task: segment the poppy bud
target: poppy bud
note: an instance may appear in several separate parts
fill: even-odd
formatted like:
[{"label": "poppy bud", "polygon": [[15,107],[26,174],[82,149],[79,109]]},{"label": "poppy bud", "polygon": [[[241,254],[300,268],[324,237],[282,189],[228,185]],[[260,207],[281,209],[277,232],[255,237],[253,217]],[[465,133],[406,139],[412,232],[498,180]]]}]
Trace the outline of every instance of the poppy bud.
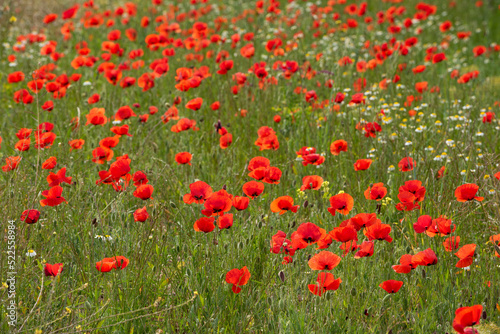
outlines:
[{"label": "poppy bud", "polygon": [[305,209],[306,208],[307,208],[309,204],[308,200],[306,200],[303,205]]},{"label": "poppy bud", "polygon": [[221,121],[219,119],[218,121],[215,125],[216,131],[218,132],[222,127]]},{"label": "poppy bud", "polygon": [[92,225],[97,226],[98,223],[96,218],[95,217],[92,221]]},{"label": "poppy bud", "polygon": [[140,104],[139,103],[135,103],[134,102],[133,107],[138,108],[140,108]]},{"label": "poppy bud", "polygon": [[279,273],[279,277],[283,283],[284,281],[285,283],[285,275],[283,271],[280,271]]},{"label": "poppy bud", "polygon": [[222,188],[222,189],[227,190],[226,184],[224,184]]}]

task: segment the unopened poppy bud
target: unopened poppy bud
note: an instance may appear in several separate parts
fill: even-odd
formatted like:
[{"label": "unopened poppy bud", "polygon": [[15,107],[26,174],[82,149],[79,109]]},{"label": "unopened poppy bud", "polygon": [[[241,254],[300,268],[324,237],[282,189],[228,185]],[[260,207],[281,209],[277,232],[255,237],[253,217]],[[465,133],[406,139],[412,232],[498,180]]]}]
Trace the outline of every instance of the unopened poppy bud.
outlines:
[{"label": "unopened poppy bud", "polygon": [[279,273],[279,277],[282,282],[285,282],[285,275],[283,271],[280,271]]},{"label": "unopened poppy bud", "polygon": [[306,208],[307,208],[309,204],[308,200],[306,200],[303,205],[305,209]]}]

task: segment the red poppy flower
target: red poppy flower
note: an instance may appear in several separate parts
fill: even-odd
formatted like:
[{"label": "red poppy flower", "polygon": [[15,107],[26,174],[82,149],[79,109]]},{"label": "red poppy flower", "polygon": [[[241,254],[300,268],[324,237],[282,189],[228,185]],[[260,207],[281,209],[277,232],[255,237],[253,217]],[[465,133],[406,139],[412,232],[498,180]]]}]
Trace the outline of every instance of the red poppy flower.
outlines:
[{"label": "red poppy flower", "polygon": [[417,222],[413,224],[413,227],[416,233],[424,233],[432,224],[432,217],[428,215],[423,215],[418,218]]},{"label": "red poppy flower", "polygon": [[419,209],[421,207],[417,204],[416,200],[416,196],[412,193],[407,191],[403,191],[398,194],[398,198],[401,202],[396,205],[396,209],[400,211],[411,211],[415,209]]},{"label": "red poppy flower", "polygon": [[193,99],[188,102],[185,107],[188,109],[190,109],[196,111],[200,109],[202,105],[203,101],[203,99],[199,97],[194,99]]},{"label": "red poppy flower", "polygon": [[222,215],[226,212],[230,210],[232,206],[232,195],[229,194],[223,189],[212,194],[204,203],[205,209],[201,211],[203,215],[207,216],[218,215]]},{"label": "red poppy flower", "polygon": [[264,157],[258,156],[253,158],[249,161],[248,168],[249,171],[253,171],[259,168],[266,168],[270,166],[270,160]]},{"label": "red poppy flower", "polygon": [[106,258],[102,260],[97,262],[96,263],[96,269],[101,272],[109,272],[113,269],[115,262],[113,259],[109,258]]},{"label": "red poppy flower", "polygon": [[134,217],[134,221],[138,222],[142,222],[146,221],[149,217],[149,215],[145,206],[142,208],[140,208],[135,211],[133,215]]},{"label": "red poppy flower", "polygon": [[436,255],[432,249],[429,248],[425,250],[418,253],[412,257],[412,263],[416,265],[423,266],[428,266],[437,264],[438,260]]},{"label": "red poppy flower", "polygon": [[224,214],[218,217],[217,222],[219,229],[229,229],[233,224],[233,214],[231,213],[229,214]]},{"label": "red poppy flower", "polygon": [[345,243],[349,241],[358,240],[357,232],[355,228],[349,225],[348,226],[342,227],[337,227],[335,228],[331,231],[329,233],[333,240],[335,240],[339,242]]},{"label": "red poppy flower", "polygon": [[475,305],[468,307],[461,307],[455,311],[455,317],[452,325],[455,330],[460,334],[465,333],[470,334],[478,331],[466,331],[467,327],[478,325],[480,321],[483,309],[483,305]]},{"label": "red poppy flower", "polygon": [[398,162],[398,167],[400,171],[405,172],[413,170],[414,166],[416,165],[414,161],[411,157],[406,157],[402,159],[401,159],[399,163]]},{"label": "red poppy flower", "polygon": [[382,282],[379,286],[387,292],[390,293],[397,293],[403,285],[403,281],[389,280]]},{"label": "red poppy flower", "polygon": [[45,197],[46,198],[40,201],[41,206],[56,206],[64,202],[68,203],[67,202],[64,197],[60,196],[62,195],[63,188],[58,185],[53,187],[48,190],[46,190],[41,193],[43,197]]},{"label": "red poppy flower", "polygon": [[391,226],[387,224],[383,224],[378,222],[365,228],[363,232],[365,235],[370,241],[375,240],[385,240],[390,243],[391,243],[393,239],[391,238],[389,234],[391,231]]},{"label": "red poppy flower", "polygon": [[315,255],[308,261],[309,267],[313,270],[331,270],[337,266],[340,263],[341,259],[338,255],[329,251],[322,251]]},{"label": "red poppy flower", "polygon": [[90,125],[88,124],[97,125],[102,125],[106,124],[108,119],[105,115],[105,109],[103,108],[92,108],[89,113],[89,114],[86,115],[87,121],[85,125]]},{"label": "red poppy flower", "polygon": [[17,169],[18,165],[21,160],[21,157],[19,156],[11,156],[6,158],[6,163],[3,167],[2,165],[2,170],[5,172],[11,171]]},{"label": "red poppy flower", "polygon": [[208,233],[214,230],[215,229],[214,222],[215,218],[213,217],[202,217],[195,222],[194,226],[194,230],[198,232],[201,232]]},{"label": "red poppy flower", "polygon": [[54,109],[54,102],[49,100],[50,101],[47,101],[43,104],[41,108],[46,111],[50,112],[51,111]]},{"label": "red poppy flower", "polygon": [[278,139],[275,132],[272,128],[266,126],[262,126],[258,131],[258,134],[259,138],[255,141],[255,145],[259,146],[261,151],[271,149],[276,150],[279,148],[279,144]]},{"label": "red poppy flower", "polygon": [[309,189],[316,190],[320,189],[321,185],[323,184],[323,180],[324,179],[319,176],[315,175],[311,175],[309,176],[305,176],[302,180],[302,185],[300,189],[302,191]]},{"label": "red poppy flower", "polygon": [[428,82],[424,81],[425,82],[417,82],[415,85],[415,89],[417,92],[422,94],[423,93],[428,90]]},{"label": "red poppy flower", "polygon": [[284,252],[291,255],[294,255],[295,251],[291,245],[291,241],[287,239],[286,238],[286,233],[282,231],[279,230],[276,234],[272,236],[270,243],[271,247],[270,251],[275,254],[284,253]]},{"label": "red poppy flower", "polygon": [[308,287],[309,291],[315,295],[321,296],[327,291],[333,291],[338,289],[342,281],[340,278],[336,279],[333,274],[325,272],[318,273],[317,284],[309,284]]},{"label": "red poppy flower", "polygon": [[226,275],[226,282],[230,284],[232,284],[232,291],[237,294],[237,293],[241,292],[241,286],[243,286],[247,284],[251,276],[250,272],[246,266],[242,267],[244,268],[238,269],[236,268],[229,271]]},{"label": "red poppy flower", "polygon": [[369,257],[373,255],[374,251],[374,243],[370,241],[364,241],[360,246],[358,251],[355,253],[354,258],[357,259],[364,257]]},{"label": "red poppy flower", "polygon": [[418,180],[412,180],[410,181],[406,181],[404,185],[399,188],[399,192],[402,193],[406,191],[414,195],[415,197],[415,201],[420,202],[424,200],[426,191],[426,188],[422,186],[422,182]]},{"label": "red poppy flower", "polygon": [[376,183],[372,185],[371,185],[364,191],[364,195],[367,200],[372,200],[379,201],[383,199],[386,196],[387,192],[387,188],[383,186],[385,185],[382,183]]},{"label": "red poppy flower", "polygon": [[184,195],[183,200],[186,204],[190,204],[194,203],[201,204],[203,203],[212,195],[213,191],[211,187],[206,183],[202,181],[197,181],[189,185],[190,193]]},{"label": "red poppy flower", "polygon": [[277,167],[269,167],[266,169],[266,173],[264,179],[262,180],[264,183],[275,184],[279,184],[282,175],[282,171]]},{"label": "red poppy flower", "polygon": [[346,193],[340,193],[340,194],[332,196],[330,199],[330,203],[331,207],[328,208],[328,210],[334,217],[336,213],[337,212],[341,214],[346,215],[352,210],[354,202],[353,201],[353,197]]},{"label": "red poppy flower", "polygon": [[45,276],[50,276],[55,277],[60,274],[63,270],[63,264],[61,263],[52,264],[46,263],[44,267],[44,272]]},{"label": "red poppy flower", "polygon": [[116,126],[111,128],[110,130],[117,135],[120,136],[126,135],[127,136],[132,137],[132,136],[129,132],[129,127],[128,125],[124,125],[122,126]]},{"label": "red poppy flower", "polygon": [[246,210],[249,204],[249,198],[244,196],[234,196],[233,199],[232,205],[239,211]]},{"label": "red poppy flower", "polygon": [[25,221],[28,224],[33,224],[37,222],[40,216],[40,212],[39,211],[35,209],[31,209],[31,210],[24,210],[21,216],[21,221]]},{"label": "red poppy flower", "polygon": [[175,161],[180,165],[182,164],[186,164],[191,165],[190,160],[191,162],[192,157],[191,153],[187,152],[179,152],[181,153],[177,153],[175,157]]},{"label": "red poppy flower", "polygon": [[133,109],[128,106],[123,106],[119,108],[115,114],[115,120],[120,121],[128,119],[132,117],[136,117],[137,116],[134,112]]},{"label": "red poppy flower", "polygon": [[57,158],[55,157],[50,157],[42,163],[42,169],[46,169],[46,170],[55,168],[55,167],[57,164]]},{"label": "red poppy flower", "polygon": [[298,157],[302,157],[306,155],[312,154],[316,154],[316,149],[313,147],[304,146],[298,151],[296,151],[296,153]]},{"label": "red poppy flower", "polygon": [[225,149],[229,147],[232,143],[233,138],[231,133],[227,133],[220,137],[219,141],[219,145],[221,149]]},{"label": "red poppy flower", "polygon": [[468,244],[463,246],[454,254],[461,259],[459,261],[456,265],[457,268],[464,268],[470,266],[473,262],[473,258],[475,254],[476,244]]},{"label": "red poppy flower", "polygon": [[[380,223],[382,221],[376,217],[376,213],[359,213],[353,217],[348,220],[345,225],[349,225],[352,226],[358,231],[362,229],[370,226],[376,223]],[[343,223],[340,225],[342,226],[345,224]]]},{"label": "red poppy flower", "polygon": [[71,19],[75,17],[77,12],[79,8],[79,4],[77,4],[72,7],[66,10],[62,13],[62,19],[65,20]]},{"label": "red poppy flower", "polygon": [[333,142],[330,146],[330,152],[334,155],[339,155],[341,151],[342,152],[347,152],[348,149],[348,145],[346,141],[341,139],[342,140],[337,140]]},{"label": "red poppy flower", "polygon": [[399,259],[400,265],[393,265],[392,268],[396,273],[403,273],[405,274],[418,267],[418,264],[414,263],[413,260],[413,256],[409,254],[404,254],[406,255],[401,256],[400,261]]},{"label": "red poppy flower", "polygon": [[433,237],[437,234],[441,236],[445,236],[450,234],[455,231],[456,227],[454,224],[452,227],[452,220],[445,217],[445,216],[441,216],[437,218],[432,220],[432,222],[431,226],[427,228],[425,232],[428,236]]},{"label": "red poppy flower", "polygon": [[36,141],[35,148],[39,149],[50,148],[56,138],[57,137],[55,133],[48,131],[44,132],[41,130],[37,130],[35,133],[35,137]]},{"label": "red poppy flower", "polygon": [[303,160],[302,163],[305,167],[306,166],[309,164],[318,166],[324,163],[325,159],[325,157],[319,154],[314,153],[312,154],[303,155],[302,158]]},{"label": "red poppy flower", "polygon": [[181,118],[176,124],[171,127],[171,131],[177,133],[191,129],[194,131],[198,131],[200,129],[196,127],[196,121],[185,118]]},{"label": "red poppy flower", "polygon": [[359,159],[361,160],[357,160],[354,164],[354,170],[357,171],[362,170],[366,170],[371,167],[370,166],[372,163],[372,159]]},{"label": "red poppy flower", "polygon": [[139,186],[138,186],[136,190],[134,191],[133,196],[142,199],[140,200],[145,200],[150,199],[154,190],[154,187],[151,185],[147,184],[143,184]]},{"label": "red poppy flower", "polygon": [[31,148],[30,147],[31,142],[30,138],[26,139],[22,139],[17,142],[14,147],[17,150],[22,152],[27,151]]},{"label": "red poppy flower", "polygon": [[315,243],[322,238],[322,235],[327,233],[325,231],[314,224],[309,222],[307,222],[300,225],[296,231],[292,233],[291,238],[293,244],[293,248],[297,249],[301,249],[305,248],[309,245]]},{"label": "red poppy flower", "polygon": [[213,111],[214,109],[214,111],[219,109],[220,107],[220,103],[221,102],[217,101],[213,103],[212,103],[211,108]]},{"label": "red poppy flower", "polygon": [[253,178],[258,181],[262,181],[266,178],[267,172],[270,167],[258,167],[251,171],[248,175],[249,177]]},{"label": "red poppy flower", "polygon": [[356,104],[365,103],[365,98],[363,93],[357,93],[352,95],[350,103]]},{"label": "red poppy flower", "polygon": [[10,73],[7,77],[7,82],[10,83],[15,83],[23,81],[25,78],[25,76],[23,72],[21,71],[15,71],[17,72]]},{"label": "red poppy flower", "polygon": [[81,139],[73,139],[75,140],[70,140],[69,142],[70,148],[71,146],[70,151],[72,151],[73,149],[77,150],[82,148],[85,142],[85,140]]},{"label": "red poppy flower", "polygon": [[66,177],[66,167],[65,167],[61,169],[55,174],[51,172],[50,173],[47,177],[47,180],[49,187],[53,187],[62,183],[72,184],[71,179],[72,181],[72,177]]},{"label": "red poppy flower", "polygon": [[105,161],[110,161],[115,153],[110,149],[106,147],[102,146],[93,150],[92,153],[93,156],[92,161],[98,164],[104,164]]},{"label": "red poppy flower", "polygon": [[454,251],[452,250],[458,249],[460,242],[460,236],[454,236],[446,239],[445,240],[443,243],[443,245],[446,251],[449,252]]},{"label": "red poppy flower", "polygon": [[29,138],[32,132],[32,129],[21,128],[16,134],[19,140],[24,139],[25,139]]},{"label": "red poppy flower", "polygon": [[96,269],[99,271],[104,272],[108,272],[112,270],[113,269],[123,269],[127,267],[129,263],[129,260],[123,256],[114,256],[116,257],[109,258],[105,258],[102,260],[98,262],[96,262]]},{"label": "red poppy flower", "polygon": [[110,167],[109,171],[111,174],[113,180],[118,180],[122,177],[129,173],[130,169],[131,170],[130,166],[131,160],[129,159],[119,159],[111,164]]},{"label": "red poppy flower", "polygon": [[248,181],[250,182],[246,182],[243,186],[243,192],[248,196],[253,199],[261,194],[264,190],[264,184],[260,182],[254,181]]},{"label": "red poppy flower", "polygon": [[485,197],[482,197],[476,196],[477,191],[479,190],[479,186],[475,184],[464,184],[456,188],[455,192],[455,196],[459,202],[463,202],[475,200],[479,201],[483,201]]},{"label": "red poppy flower", "polygon": [[[292,197],[288,196],[281,196],[276,199],[271,203],[270,207],[272,212],[277,212],[281,215],[289,211],[296,213],[299,207],[299,205],[293,205],[294,201]],[[254,182],[256,181],[251,181]]]},{"label": "red poppy flower", "polygon": [[137,171],[133,174],[133,178],[134,186],[138,186],[142,184],[146,184],[149,182],[145,173],[141,171]]},{"label": "red poppy flower", "polygon": [[129,260],[123,256],[115,256],[113,259],[115,260],[114,269],[123,269],[127,267],[129,263]]},{"label": "red poppy flower", "polygon": [[227,74],[227,72],[233,68],[233,61],[231,60],[226,60],[219,63],[219,69],[217,72],[218,74],[223,75]]},{"label": "red poppy flower", "polygon": [[120,140],[120,136],[116,135],[112,137],[107,137],[99,141],[99,145],[104,148],[109,148],[109,149],[113,148],[117,146]]}]

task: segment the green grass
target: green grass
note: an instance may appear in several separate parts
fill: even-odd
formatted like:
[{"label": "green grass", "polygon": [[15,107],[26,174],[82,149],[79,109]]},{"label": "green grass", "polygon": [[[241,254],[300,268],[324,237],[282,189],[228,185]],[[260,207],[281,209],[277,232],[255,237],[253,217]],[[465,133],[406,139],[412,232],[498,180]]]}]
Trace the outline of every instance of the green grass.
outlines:
[{"label": "green grass", "polygon": [[[229,38],[236,32],[254,32],[255,57],[244,59],[238,50],[248,42],[212,44],[198,54],[214,51],[214,58],[187,62],[185,56],[196,51],[176,48],[167,74],[155,80],[155,87],[145,92],[136,86],[125,89],[109,84],[97,70],[102,58],[92,67],[71,68],[77,42],[86,40],[92,56],[101,56],[101,45],[110,30],[120,29],[124,57],[112,56],[110,61],[118,65],[128,59],[128,51],[143,48],[145,67],[124,72],[124,76],[140,77],[155,59],[162,58],[161,51],[148,51],[144,38],[156,31],[151,1],[138,1],[137,12],[125,26],[117,18],[115,26],[85,29],[79,20],[87,9],[80,7],[71,39],[64,41],[60,32],[61,17],[44,29],[47,40],[58,41],[56,51],[64,53],[53,73],[82,74],[62,99],[55,99],[43,88],[32,104],[14,103],[13,92],[26,87],[31,72],[53,60],[40,54],[40,44],[27,44],[25,53],[11,51],[17,35],[30,33],[3,21],[4,33],[0,39],[10,47],[0,48],[1,161],[10,156],[22,156],[18,169],[0,173],[0,203],[3,209],[2,240],[7,240],[7,220],[16,220],[16,286],[17,326],[10,328],[6,315],[7,287],[1,287],[1,331],[56,333],[94,332],[108,333],[451,333],[456,308],[481,304],[487,318],[481,320],[480,333],[499,333],[500,320],[500,261],[489,238],[500,233],[499,182],[493,175],[499,171],[498,117],[488,124],[481,121],[486,111],[497,112],[499,65],[497,50],[475,58],[471,49],[478,45],[490,46],[500,34],[499,9],[487,1],[479,8],[473,2],[459,1],[453,9],[445,1],[432,1],[437,7],[437,13],[394,36],[400,42],[417,35],[418,43],[405,58],[396,52],[375,68],[359,74],[355,62],[375,58],[362,45],[367,40],[379,45],[389,42],[388,23],[376,24],[376,13],[389,8],[392,4],[369,0],[366,16],[374,18],[372,31],[357,15],[358,29],[339,29],[349,17],[344,11],[345,5],[336,5],[320,21],[338,30],[322,39],[314,37],[313,20],[306,2],[281,2],[281,12],[272,23],[264,14],[249,14],[253,21],[242,19],[233,24],[230,20],[255,7],[255,2],[209,1],[215,10],[197,19],[212,28],[219,15],[229,19],[217,33]],[[318,252],[315,244],[296,252],[292,264],[282,265],[283,255],[270,253],[270,239],[279,229],[289,236],[304,222],[312,222],[328,232],[356,214],[377,212],[377,203],[366,200],[363,194],[368,185],[382,181],[389,191],[378,218],[391,226],[393,242],[375,241],[375,251],[372,257],[355,259],[350,252],[331,273],[343,280],[339,289],[318,297],[309,292],[307,284],[315,284],[318,272],[309,268],[307,260]],[[205,234],[192,229],[204,206],[181,201],[190,184],[200,179],[217,191],[224,187],[230,194],[243,196],[242,185],[250,180],[247,164],[254,156],[264,156],[283,173],[279,184],[265,184],[265,191],[243,211],[230,210],[234,215],[234,227]],[[111,161],[101,166],[92,162],[92,151],[102,138],[112,136],[110,121],[103,126],[84,125],[90,108],[104,108],[110,118],[120,106],[139,103],[136,114],[146,114],[150,105],[160,110],[143,124],[134,117],[121,123],[129,125],[132,137],[122,136]],[[442,247],[443,237],[414,233],[413,226],[420,214],[436,218],[442,214],[453,220],[462,245],[477,244],[475,259],[469,270],[454,267],[459,258]],[[132,173],[143,170],[154,187],[153,199],[143,201],[133,196],[134,185],[119,194],[109,185],[96,185],[99,171],[107,170],[116,157],[128,154]],[[41,163],[51,156],[58,157],[54,172],[65,166],[74,183],[62,185],[67,202],[55,207],[40,207],[41,191],[49,189]],[[51,149],[35,150],[33,133],[31,148],[24,153],[14,150],[19,128],[36,129],[41,122],[52,122],[57,136]],[[421,180],[427,191],[419,211],[396,211],[398,188],[411,179]],[[413,270],[410,274],[396,274],[392,268],[403,254],[414,254],[431,247],[438,257],[437,265]],[[176,68],[208,66],[212,75],[197,88],[182,93],[175,88]],[[175,119],[164,125],[160,118],[177,96],[182,97],[178,115],[196,120],[199,131],[171,132]],[[297,86],[316,91],[319,102],[332,99],[347,87],[351,90],[337,113],[328,107],[314,108],[294,91]],[[284,44],[301,30],[304,36],[295,49],[276,57],[265,50],[265,42],[275,37],[276,28],[287,34]],[[272,67],[276,60],[294,60],[301,66],[307,60],[317,75],[310,80],[297,71],[289,81]],[[445,36],[451,36],[443,63],[428,65],[424,73],[412,74],[411,69],[424,63],[427,48],[440,45]],[[343,190],[354,198],[354,209],[346,216],[329,214],[329,198]],[[272,126],[279,140],[280,149],[260,151],[254,143],[261,126]],[[247,267],[252,277],[237,295],[224,280],[229,269]],[[476,183],[484,202],[459,203],[453,193],[462,183]],[[366,138],[355,126],[362,119],[372,123],[383,108],[392,121],[378,120],[382,127],[376,138]],[[96,270],[96,261],[121,254],[131,260],[126,269],[102,273]],[[321,166],[303,166],[295,152],[304,146],[314,147],[327,158]],[[258,78],[247,71],[257,61],[267,61],[267,70],[278,82],[260,90]],[[272,214],[269,203],[286,194],[301,206],[297,213]],[[366,104],[348,107],[355,79],[366,78]],[[298,191],[305,175],[319,175],[330,184],[319,190]],[[215,57],[220,50],[226,50],[235,67],[225,75],[218,75]],[[218,121],[234,136],[230,147],[221,150],[215,126]],[[463,85],[450,78],[451,68],[464,73],[477,69],[480,76]],[[399,293],[389,295],[377,285],[389,278],[405,282]],[[39,222],[29,225],[20,220],[21,212],[32,207],[42,212]],[[64,263],[64,271],[55,278],[43,276],[44,263]],[[233,96],[231,76],[237,72],[247,73],[247,84]],[[329,152],[330,143],[339,138],[348,141],[349,149],[336,157]],[[406,13],[395,18],[395,25],[414,15],[417,1],[409,0],[396,5],[406,7]],[[410,154],[417,164],[411,172],[398,172],[398,161]],[[440,88],[440,93],[416,93],[415,83],[425,81]],[[193,155],[192,165],[177,165],[174,154],[187,151]],[[5,241],[0,262],[1,282],[6,282],[8,268]],[[368,171],[354,171],[354,161],[369,157],[374,161]],[[134,222],[133,211],[145,206],[150,216],[146,223]],[[22,70],[27,78],[21,83],[8,84],[7,74]],[[382,91],[377,84],[384,78],[392,79],[397,72],[402,80]],[[184,108],[186,102],[200,96],[204,104],[198,112]],[[207,6],[178,2],[179,14]],[[70,151],[68,140],[85,139],[83,149]],[[137,28],[137,39],[134,43],[123,35],[126,28]],[[294,27],[279,20],[294,16],[297,7],[301,12]],[[102,1],[97,12],[116,9],[119,4]],[[448,19],[454,24],[451,30],[442,34],[438,25]],[[183,32],[191,28],[196,20],[189,18],[179,23]],[[472,31],[469,40],[457,40],[457,31]],[[421,96],[411,107],[403,105],[408,95]],[[50,98],[56,105],[51,113],[40,108]],[[91,107],[86,100],[96,92],[102,100]],[[355,64],[340,67],[337,61],[347,55]],[[340,243],[334,241],[328,250],[341,256]],[[444,165],[448,173],[439,181],[434,175]],[[141,17],[150,16],[150,27],[140,28]],[[80,126],[73,131],[70,120],[80,115]],[[16,54],[16,67],[9,66],[7,55]],[[221,108],[214,112],[209,105],[220,100]],[[164,2],[157,11],[166,14],[169,3]],[[96,235],[111,235],[112,241],[102,241]],[[407,70],[398,73],[398,64],[407,63]],[[329,79],[335,80],[332,89],[323,84]],[[340,23],[332,19],[333,12],[340,13]],[[272,121],[275,114],[282,116],[280,124]],[[174,38],[186,39],[188,35],[173,33]],[[31,249],[38,254],[34,257],[24,256]],[[418,110],[415,118],[408,115],[410,109]],[[246,118],[239,115],[242,108],[248,111]],[[445,151],[448,158],[434,160]],[[359,243],[366,239],[360,231]]]}]

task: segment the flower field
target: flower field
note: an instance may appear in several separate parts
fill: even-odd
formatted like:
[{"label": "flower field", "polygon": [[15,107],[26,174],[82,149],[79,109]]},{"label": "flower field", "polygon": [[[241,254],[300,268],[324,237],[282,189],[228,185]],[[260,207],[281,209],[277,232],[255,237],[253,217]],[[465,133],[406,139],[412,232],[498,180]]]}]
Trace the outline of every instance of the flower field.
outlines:
[{"label": "flower field", "polygon": [[63,1],[54,12],[39,13],[41,23],[25,19],[9,5],[0,5],[0,160],[0,203],[3,211],[0,288],[1,333],[38,333],[500,333],[500,123],[500,6],[494,1],[438,0],[329,0],[313,2],[298,0],[205,0]]}]

